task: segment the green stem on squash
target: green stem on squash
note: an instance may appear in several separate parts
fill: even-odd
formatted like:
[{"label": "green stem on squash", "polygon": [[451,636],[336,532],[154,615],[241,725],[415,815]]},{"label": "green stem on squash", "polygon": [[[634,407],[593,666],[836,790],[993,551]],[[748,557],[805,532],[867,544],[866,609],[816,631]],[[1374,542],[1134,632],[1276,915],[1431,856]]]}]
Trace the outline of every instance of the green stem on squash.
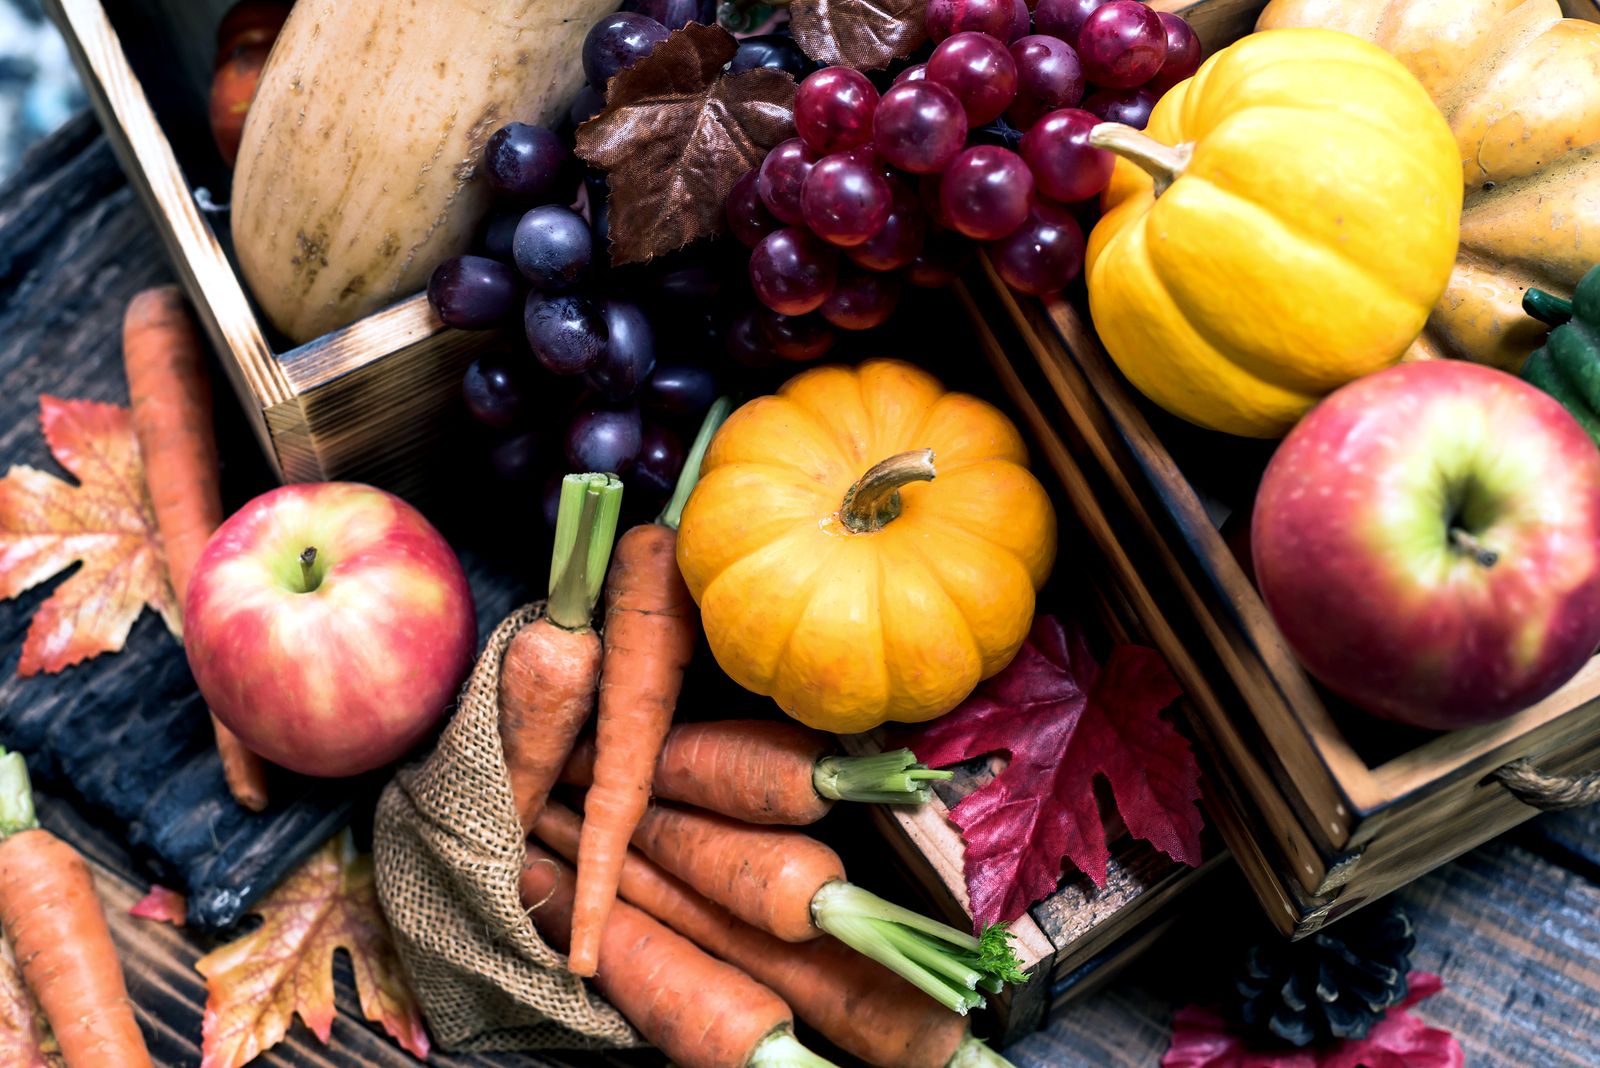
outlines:
[{"label": "green stem on squash", "polygon": [[732,411],[732,400],[728,397],[717,398],[709,409],[687,455],[673,494],[656,522],[675,530],[679,527],[684,507],[698,482],[704,457],[716,432]]},{"label": "green stem on squash", "polygon": [[1525,292],[1522,303],[1525,313],[1553,327],[1563,325],[1570,321],[1573,315],[1572,303],[1542,290],[1530,289]]},{"label": "green stem on squash", "polygon": [[20,753],[7,751],[0,746],[0,839],[7,838],[15,834],[38,827],[30,780],[25,761]]},{"label": "green stem on squash", "polygon": [[929,782],[948,780],[954,776],[952,771],[930,769],[916,762],[915,755],[907,748],[884,753],[862,756],[828,756],[814,766],[813,785],[820,796],[832,799],[871,803],[921,804],[931,798]]},{"label": "green stem on squash", "polygon": [[963,1015],[986,1004],[980,989],[995,990],[998,982],[1017,982],[1023,978],[1018,962],[1009,944],[1009,933],[999,926],[990,927],[979,938],[894,904],[849,883],[835,880],[818,890],[810,905],[815,926],[897,973],[950,1010]]},{"label": "green stem on squash", "polygon": [[570,631],[588,629],[605,579],[621,505],[623,484],[616,476],[602,473],[568,474],[563,479],[552,558],[546,616],[554,624]]},{"label": "green stem on squash", "polygon": [[780,1030],[772,1033],[758,1043],[748,1062],[749,1068],[838,1068],[834,1063],[805,1048],[790,1031]]},{"label": "green stem on squash", "polygon": [[956,1052],[947,1063],[946,1068],[1016,1068],[1006,1058],[969,1033],[963,1040]]},{"label": "green stem on squash", "polygon": [[1088,139],[1091,145],[1108,150],[1144,169],[1152,177],[1155,197],[1161,196],[1185,170],[1193,155],[1193,145],[1188,143],[1172,146],[1165,145],[1137,129],[1120,123],[1099,123],[1091,129]]},{"label": "green stem on squash", "polygon": [[868,533],[876,531],[900,515],[901,507],[900,488],[912,482],[933,480],[936,476],[935,455],[932,449],[920,449],[897,454],[874,465],[847,491],[839,512],[839,520],[854,533]]}]

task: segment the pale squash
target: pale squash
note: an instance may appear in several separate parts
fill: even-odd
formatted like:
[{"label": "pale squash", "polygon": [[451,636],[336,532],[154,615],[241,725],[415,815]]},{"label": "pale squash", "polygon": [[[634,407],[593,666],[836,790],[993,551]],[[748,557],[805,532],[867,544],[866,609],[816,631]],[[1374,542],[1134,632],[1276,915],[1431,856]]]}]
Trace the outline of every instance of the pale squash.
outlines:
[{"label": "pale squash", "polygon": [[748,402],[729,418],[711,444],[680,524],[677,551],[680,570],[701,611],[707,641],[723,671],[747,689],[773,697],[785,712],[810,726],[842,733],[863,731],[888,720],[920,722],[948,711],[1012,659],[1031,627],[1036,593],[1048,576],[1056,550],[1056,521],[1048,496],[1026,466],[1026,450],[1015,427],[993,406],[966,394],[947,392],[934,377],[904,362],[873,359],[853,369],[831,366],[805,371],[772,395]]},{"label": "pale squash", "polygon": [[1091,141],[1121,153],[1104,199],[1106,210],[1087,243],[1086,275],[1093,322],[1109,354],[1136,388],[1172,413],[1210,429],[1251,437],[1279,437],[1320,398],[1348,381],[1396,362],[1420,331],[1446,283],[1455,257],[1461,195],[1453,139],[1417,80],[1384,51],[1348,35],[1322,30],[1284,30],[1252,35],[1219,52],[1159,101],[1144,132],[1106,123],[1091,131]]},{"label": "pale squash", "polygon": [[1548,327],[1522,314],[1522,294],[1533,287],[1569,298],[1584,271],[1600,258],[1600,24],[1562,17],[1557,0],[1273,0],[1262,12],[1257,27],[1322,26],[1370,39],[1396,56],[1430,91],[1457,140],[1465,193],[1459,259],[1444,294],[1408,358],[1467,358],[1514,371],[1546,335]]},{"label": "pale squash", "polygon": [[491,196],[478,174],[484,142],[508,121],[553,123],[584,80],[578,53],[591,23],[618,6],[617,0],[436,0],[402,6],[375,0],[298,0],[271,52],[245,124],[233,186],[231,224],[237,259],[252,293],[267,318],[293,342],[305,342],[419,291],[439,261],[467,250]]}]

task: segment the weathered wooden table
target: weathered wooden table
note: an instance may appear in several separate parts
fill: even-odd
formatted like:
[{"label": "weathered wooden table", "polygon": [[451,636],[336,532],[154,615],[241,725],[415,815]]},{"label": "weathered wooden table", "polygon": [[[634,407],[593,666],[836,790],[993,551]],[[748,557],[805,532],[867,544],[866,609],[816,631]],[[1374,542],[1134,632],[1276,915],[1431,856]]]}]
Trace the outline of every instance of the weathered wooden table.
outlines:
[{"label": "weathered wooden table", "polygon": [[[1414,966],[1443,974],[1446,990],[1420,1007],[1421,1016],[1458,1034],[1472,1066],[1600,1066],[1600,810],[1545,817],[1421,880],[1401,894],[1418,930]],[[119,340],[122,311],[131,293],[171,277],[159,244],[90,118],[78,119],[36,150],[10,185],[0,187],[0,461],[56,470],[36,429],[39,393],[125,402]],[[1007,1050],[1019,1068],[1155,1065],[1166,1046],[1172,1008],[1210,995],[1224,979],[1229,951],[1262,931],[1254,901],[1238,879],[1214,879],[1205,901],[1191,904],[1204,923],[1180,924],[1134,970],[1050,1020],[1046,1029]],[[200,935],[125,916],[146,887],[123,843],[68,801],[47,796],[40,803],[45,824],[77,844],[94,862],[140,1015],[158,1065],[189,1068],[198,1064],[204,989],[193,964],[209,945]],[[395,1066],[417,1063],[359,1018],[347,968],[341,960],[333,1045],[325,1049],[297,1023],[288,1040],[256,1063],[280,1066]],[[75,675],[16,679],[17,652],[28,618],[54,583],[0,606],[0,701],[72,700]],[[662,1064],[660,1056],[642,1052],[617,1057],[521,1056],[431,1058],[440,1065],[640,1066]],[[475,564],[481,613],[495,616],[529,592],[514,573]],[[148,614],[135,627],[121,661],[159,654],[171,641]],[[233,482],[255,478],[253,450],[242,433],[222,444]]]}]

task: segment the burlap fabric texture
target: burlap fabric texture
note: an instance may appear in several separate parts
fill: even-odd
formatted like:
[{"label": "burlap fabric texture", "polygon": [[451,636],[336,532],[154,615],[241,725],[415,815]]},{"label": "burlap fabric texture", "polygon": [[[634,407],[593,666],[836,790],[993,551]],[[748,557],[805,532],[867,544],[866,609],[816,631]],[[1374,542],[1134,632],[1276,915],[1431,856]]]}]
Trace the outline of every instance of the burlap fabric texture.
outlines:
[{"label": "burlap fabric texture", "polygon": [[524,838],[513,805],[498,729],[498,682],[502,657],[518,629],[542,615],[543,603],[518,608],[495,629],[462,691],[455,712],[433,752],[421,762],[401,769],[380,797],[373,835],[379,899],[393,930],[397,947],[435,1041],[448,1050],[480,1052],[552,1048],[601,1048],[639,1045],[639,1038],[617,1012],[564,969],[563,959],[540,939],[519,900],[518,881],[524,862]]}]

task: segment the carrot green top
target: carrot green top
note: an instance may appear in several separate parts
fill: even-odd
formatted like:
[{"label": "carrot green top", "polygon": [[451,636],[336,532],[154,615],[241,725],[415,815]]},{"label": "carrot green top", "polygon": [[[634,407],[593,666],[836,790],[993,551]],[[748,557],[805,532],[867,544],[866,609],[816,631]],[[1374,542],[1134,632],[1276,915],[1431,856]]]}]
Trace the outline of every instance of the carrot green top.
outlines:
[{"label": "carrot green top", "polygon": [[704,457],[716,432],[732,411],[732,400],[726,396],[718,399],[711,406],[687,455],[673,494],[658,519],[658,523],[676,530],[679,525],[683,509],[698,481]]},{"label": "carrot green top", "polygon": [[603,586],[621,507],[623,484],[615,475],[601,473],[568,474],[563,479],[552,557],[547,615],[551,622],[570,631],[588,628]]},{"label": "carrot green top", "polygon": [[0,747],[0,838],[9,837],[20,832],[38,827],[30,781],[25,761],[20,753],[9,752]]}]

